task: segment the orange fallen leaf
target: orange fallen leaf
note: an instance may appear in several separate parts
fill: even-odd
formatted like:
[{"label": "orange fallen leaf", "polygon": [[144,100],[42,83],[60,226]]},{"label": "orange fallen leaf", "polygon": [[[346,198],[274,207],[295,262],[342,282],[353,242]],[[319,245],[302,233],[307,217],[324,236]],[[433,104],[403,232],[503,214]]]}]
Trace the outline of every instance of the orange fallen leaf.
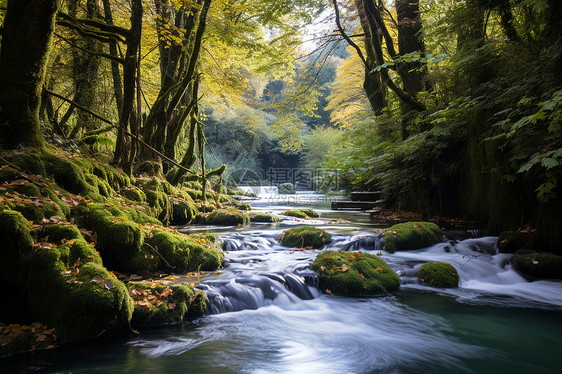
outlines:
[{"label": "orange fallen leaf", "polygon": [[379,266],[375,269],[380,273],[384,272],[383,271],[383,269]]},{"label": "orange fallen leaf", "polygon": [[343,264],[341,268],[342,272],[347,272],[349,269],[349,267],[345,264]]}]

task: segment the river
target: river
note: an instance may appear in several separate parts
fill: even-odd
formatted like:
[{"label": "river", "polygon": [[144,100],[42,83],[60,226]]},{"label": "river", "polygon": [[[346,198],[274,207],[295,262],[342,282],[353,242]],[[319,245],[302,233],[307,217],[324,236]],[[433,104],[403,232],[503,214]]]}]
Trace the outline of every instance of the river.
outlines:
[{"label": "river", "polygon": [[[558,281],[527,281],[511,268],[510,255],[495,253],[496,237],[482,236],[482,230],[466,231],[467,239],[443,243],[427,248],[390,254],[383,251],[382,258],[401,276],[402,284],[398,294],[373,298],[351,298],[323,295],[314,287],[314,276],[307,267],[318,253],[313,251],[294,251],[279,244],[276,240],[284,229],[305,222],[287,217],[281,224],[254,224],[248,227],[189,227],[185,231],[202,230],[218,234],[227,250],[225,269],[219,274],[209,274],[199,287],[208,294],[210,314],[193,322],[143,330],[138,336],[69,345],[55,350],[16,356],[0,362],[5,372],[76,373],[474,373],[557,373],[562,367],[562,283]],[[328,211],[324,197],[296,195],[288,200],[258,200],[252,204],[256,210],[280,212],[295,204],[320,209],[321,218],[307,223],[329,231],[334,239],[329,248],[359,250],[379,254],[382,244],[376,231],[379,226],[363,213]],[[427,261],[447,261],[458,269],[461,281],[459,289],[440,290],[420,285],[415,276],[415,269]],[[337,221],[342,218],[350,222]]]}]

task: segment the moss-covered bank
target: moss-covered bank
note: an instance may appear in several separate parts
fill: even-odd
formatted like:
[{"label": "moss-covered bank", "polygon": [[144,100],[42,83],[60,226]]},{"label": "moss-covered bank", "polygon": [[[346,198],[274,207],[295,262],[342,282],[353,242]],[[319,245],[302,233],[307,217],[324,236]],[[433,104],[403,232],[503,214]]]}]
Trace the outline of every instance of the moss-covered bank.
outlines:
[{"label": "moss-covered bank", "polygon": [[360,252],[330,251],[322,251],[317,257],[311,266],[316,273],[319,279],[319,286],[324,292],[336,295],[347,296],[362,296],[385,295],[397,291],[400,286],[400,280],[397,274],[379,257],[371,254]]}]

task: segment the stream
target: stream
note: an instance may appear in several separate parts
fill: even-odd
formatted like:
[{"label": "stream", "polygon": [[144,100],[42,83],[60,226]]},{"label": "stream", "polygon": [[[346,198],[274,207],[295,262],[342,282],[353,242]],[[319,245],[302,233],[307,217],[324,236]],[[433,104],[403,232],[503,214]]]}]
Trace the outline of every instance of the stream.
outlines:
[{"label": "stream", "polygon": [[[0,372],[77,373],[478,373],[557,373],[562,367],[562,281],[528,281],[512,269],[510,254],[496,254],[496,237],[486,236],[484,231],[470,230],[460,234],[459,240],[441,243],[428,248],[391,254],[383,251],[377,224],[365,213],[328,211],[325,198],[317,195],[297,196],[290,198],[257,200],[251,204],[258,211],[279,213],[296,205],[314,208],[322,214],[320,219],[308,221],[287,217],[280,224],[253,224],[248,227],[187,227],[185,231],[208,231],[218,234],[227,252],[225,268],[218,274],[208,274],[198,287],[207,294],[209,315],[192,322],[142,330],[140,335],[64,346],[59,349],[12,357],[0,362]],[[295,251],[278,244],[277,239],[284,229],[307,223],[332,233],[333,241],[327,248],[378,253],[402,278],[401,290],[396,294],[373,298],[352,298],[324,295],[316,288],[316,278],[308,268],[318,251]],[[416,268],[428,261],[447,261],[458,269],[461,281],[459,289],[436,289],[421,285],[415,276]]]}]

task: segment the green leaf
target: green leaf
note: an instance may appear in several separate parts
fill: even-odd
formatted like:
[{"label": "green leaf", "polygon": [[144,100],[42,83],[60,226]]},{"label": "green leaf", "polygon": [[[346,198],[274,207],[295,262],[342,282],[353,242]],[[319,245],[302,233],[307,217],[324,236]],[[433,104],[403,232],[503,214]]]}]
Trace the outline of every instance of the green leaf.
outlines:
[{"label": "green leaf", "polygon": [[556,159],[550,158],[545,158],[541,163],[541,165],[547,169],[551,169],[560,165],[560,164]]},{"label": "green leaf", "polygon": [[534,165],[533,163],[529,162],[521,166],[519,170],[517,171],[518,175],[520,173],[526,172],[531,169]]}]

